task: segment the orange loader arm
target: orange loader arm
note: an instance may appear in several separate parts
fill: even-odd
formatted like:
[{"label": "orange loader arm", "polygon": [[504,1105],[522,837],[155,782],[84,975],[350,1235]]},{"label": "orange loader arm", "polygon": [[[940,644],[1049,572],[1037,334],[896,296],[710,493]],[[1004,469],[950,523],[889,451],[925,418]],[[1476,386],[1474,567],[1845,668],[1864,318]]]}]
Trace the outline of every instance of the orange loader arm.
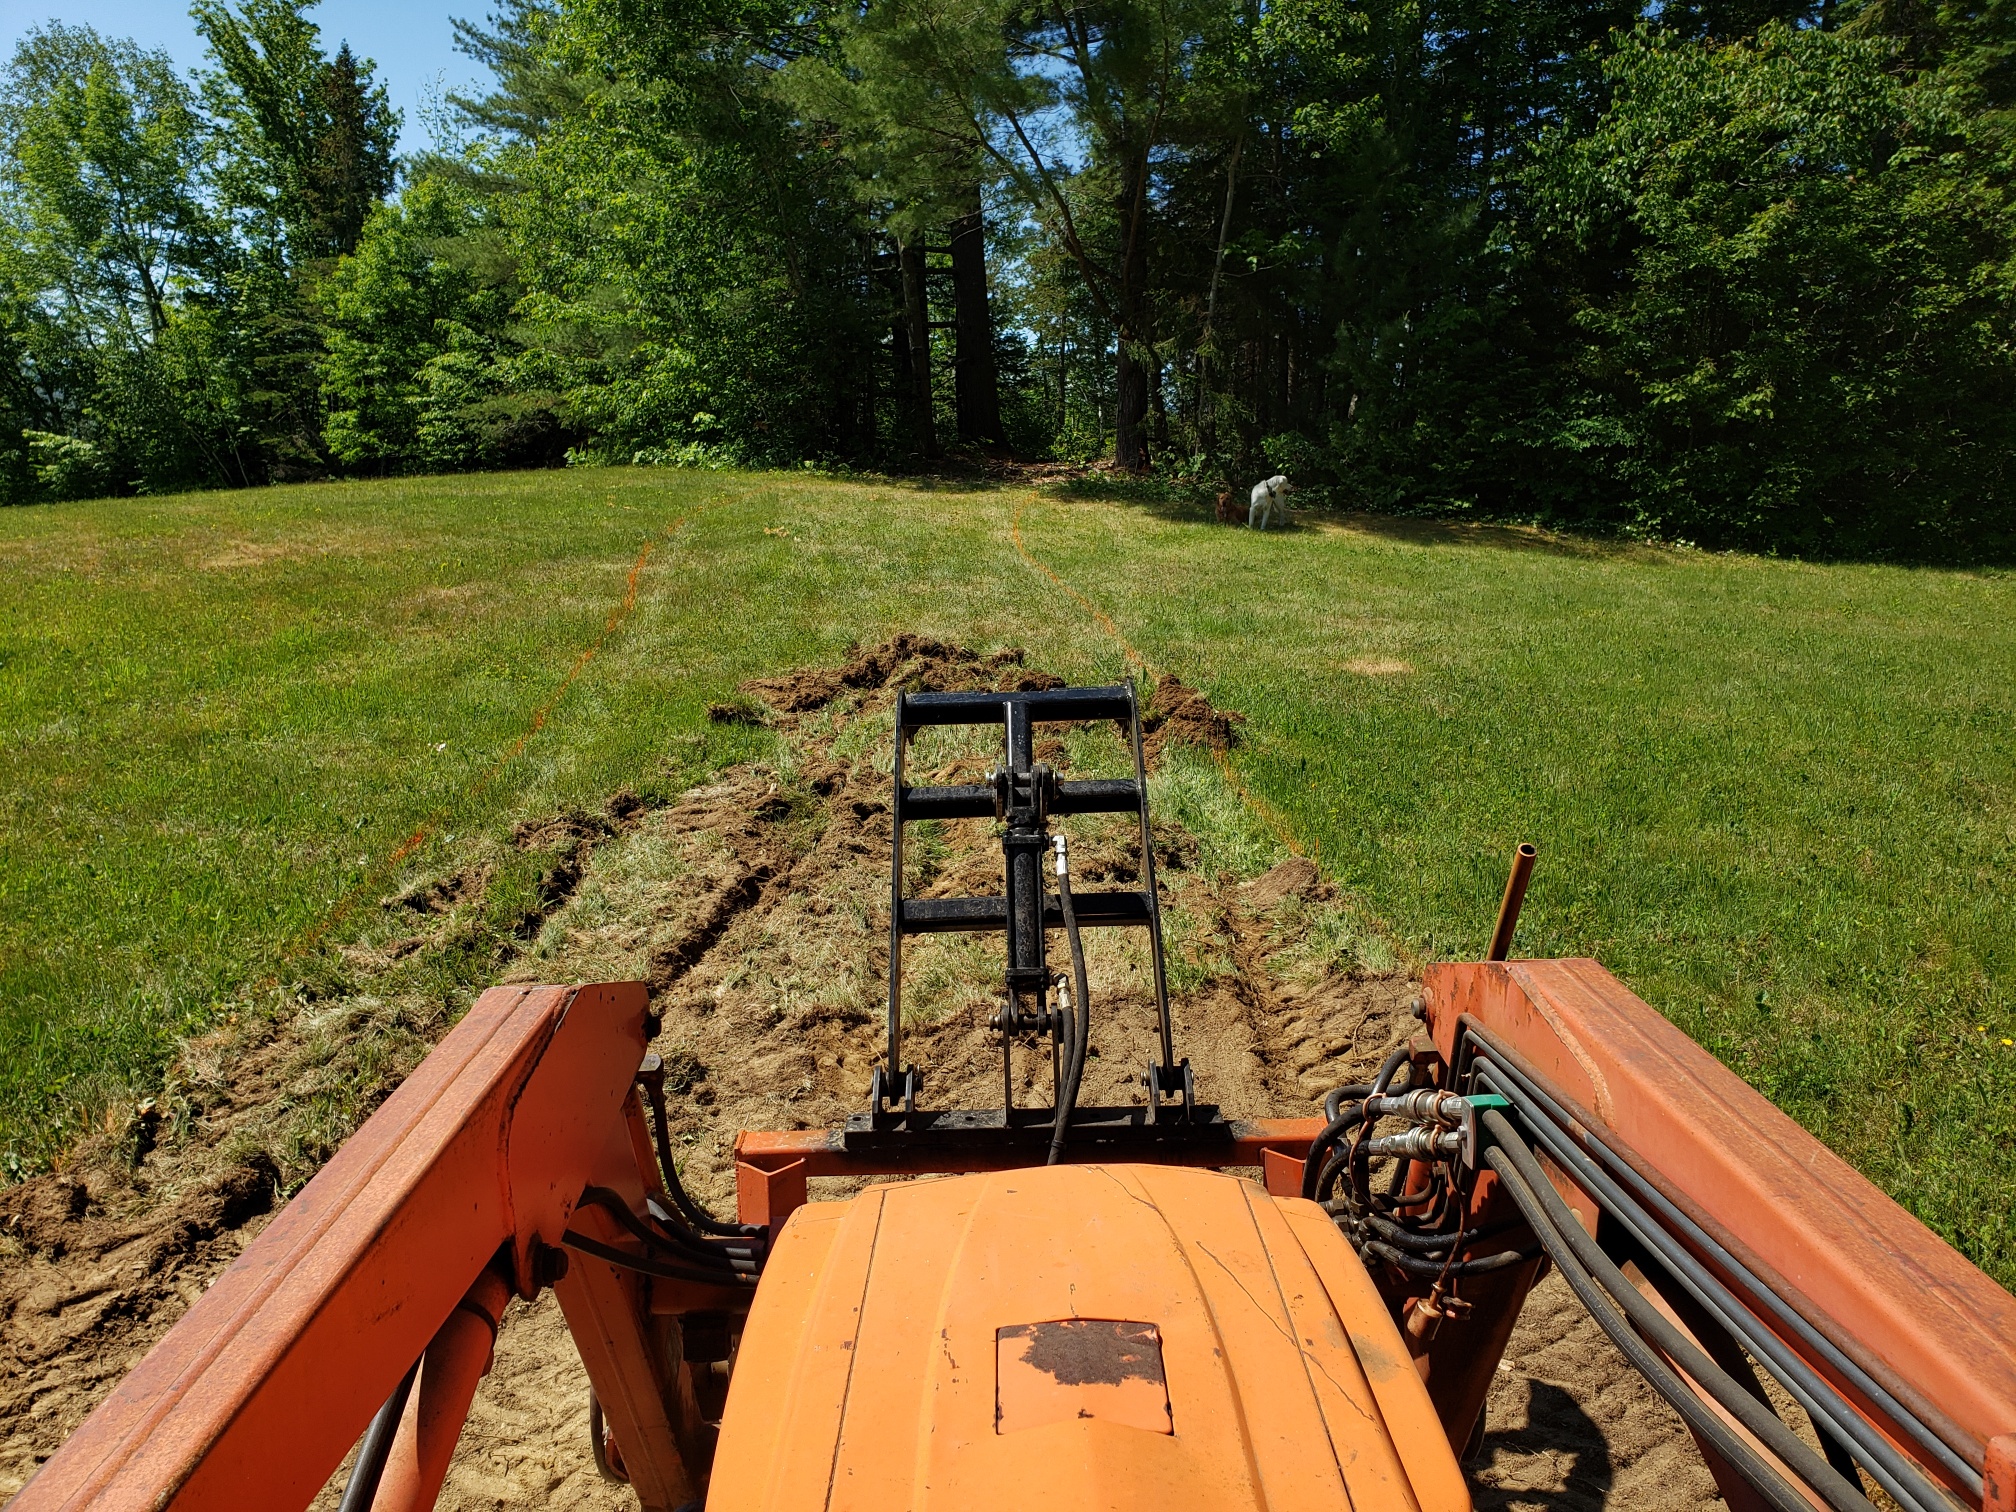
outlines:
[{"label": "orange loader arm", "polygon": [[643,1289],[614,1268],[556,1259],[584,1184],[593,1182],[641,1200],[644,1183],[633,1139],[632,1080],[645,1047],[646,1001],[642,983],[493,988],[243,1253],[18,1495],[16,1512],[60,1509],[297,1512],[320,1491],[408,1371],[426,1355],[421,1388],[391,1448],[376,1507],[432,1507],[506,1301],[555,1282],[645,1506],[670,1508],[694,1496],[698,1481],[664,1401],[677,1396],[659,1376]]}]

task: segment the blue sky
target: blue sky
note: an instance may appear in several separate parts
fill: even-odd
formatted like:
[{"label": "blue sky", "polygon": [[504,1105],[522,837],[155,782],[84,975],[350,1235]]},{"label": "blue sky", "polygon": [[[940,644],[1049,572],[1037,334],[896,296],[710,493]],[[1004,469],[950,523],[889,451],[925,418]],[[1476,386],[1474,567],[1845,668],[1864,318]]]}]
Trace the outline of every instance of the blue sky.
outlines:
[{"label": "blue sky", "polygon": [[[393,102],[404,114],[401,150],[409,153],[429,145],[421,113],[424,102],[444,86],[457,89],[476,81],[478,72],[473,62],[452,49],[451,16],[481,21],[491,9],[490,0],[324,0],[308,14],[320,26],[326,48],[332,53],[345,39],[359,56],[372,58]],[[107,35],[130,37],[141,45],[166,51],[186,70],[204,62],[202,47],[181,0],[0,0],[0,57],[10,57],[22,34],[53,19],[92,26]]]}]

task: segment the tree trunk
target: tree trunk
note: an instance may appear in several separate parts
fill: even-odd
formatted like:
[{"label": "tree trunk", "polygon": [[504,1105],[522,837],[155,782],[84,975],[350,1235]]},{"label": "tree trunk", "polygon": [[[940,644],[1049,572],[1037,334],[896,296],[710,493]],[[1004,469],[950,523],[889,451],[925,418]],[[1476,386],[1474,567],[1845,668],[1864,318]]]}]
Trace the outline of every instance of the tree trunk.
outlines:
[{"label": "tree trunk", "polygon": [[1123,341],[1120,347],[1117,370],[1115,461],[1122,469],[1132,472],[1146,471],[1150,465],[1149,441],[1144,423],[1149,409],[1147,371],[1135,358],[1132,343]]},{"label": "tree trunk", "polygon": [[961,443],[1004,445],[994,348],[994,333],[988,297],[984,225],[978,184],[967,194],[968,211],[952,222],[950,244],[955,310],[955,391],[958,433]]},{"label": "tree trunk", "polygon": [[898,252],[909,360],[907,364],[915,445],[920,455],[928,459],[938,455],[933,407],[930,334],[926,285],[926,264],[922,244],[898,242]]},{"label": "tree trunk", "polygon": [[1148,376],[1136,353],[1145,350],[1150,335],[1146,328],[1145,292],[1147,257],[1146,161],[1139,162],[1122,194],[1122,224],[1126,229],[1118,301],[1115,442],[1115,462],[1128,472],[1145,472],[1151,464],[1148,438],[1144,426],[1149,407]]}]

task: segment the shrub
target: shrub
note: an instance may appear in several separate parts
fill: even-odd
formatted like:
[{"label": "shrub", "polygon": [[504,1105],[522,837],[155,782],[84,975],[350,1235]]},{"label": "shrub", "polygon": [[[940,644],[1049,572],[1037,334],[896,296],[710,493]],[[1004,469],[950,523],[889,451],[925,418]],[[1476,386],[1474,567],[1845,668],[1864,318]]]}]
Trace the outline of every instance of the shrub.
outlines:
[{"label": "shrub", "polygon": [[81,499],[101,496],[111,491],[112,475],[106,460],[96,445],[80,437],[30,430],[22,433],[27,446],[31,475],[42,497],[57,500]]}]

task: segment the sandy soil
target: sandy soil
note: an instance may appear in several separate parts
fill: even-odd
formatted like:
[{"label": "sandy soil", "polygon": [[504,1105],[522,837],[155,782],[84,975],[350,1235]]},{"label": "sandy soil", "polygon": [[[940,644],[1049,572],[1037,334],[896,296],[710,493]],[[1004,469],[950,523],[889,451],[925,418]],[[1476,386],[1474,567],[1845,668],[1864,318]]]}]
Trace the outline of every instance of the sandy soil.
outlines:
[{"label": "sandy soil", "polygon": [[[686,1181],[719,1211],[732,1207],[730,1145],[738,1128],[827,1126],[859,1108],[880,1046],[886,955],[889,708],[895,688],[1047,684],[1012,653],[987,658],[907,636],[848,663],[758,685],[718,717],[773,720],[785,738],[775,764],[737,768],[661,809],[620,797],[604,813],[520,826],[515,845],[554,853],[555,905],[529,946],[499,972],[502,980],[646,979],[653,990]],[[279,1168],[255,1135],[307,1075],[357,1074],[358,1037],[332,1007],[310,1005],[225,1054],[226,1034],[190,1048],[211,1089],[198,1138],[153,1154],[144,1118],[71,1168],[0,1193],[0,1496],[10,1495],[257,1231],[273,1203]],[[1411,981],[1354,957],[1347,913],[1311,864],[1294,858],[1245,883],[1209,867],[1210,844],[1159,820],[1154,845],[1167,894],[1174,1018],[1202,1094],[1234,1116],[1305,1113],[1327,1088],[1359,1076],[1411,1030]],[[1473,1481],[1480,1508],[1693,1510],[1718,1500],[1676,1417],[1623,1362],[1558,1281],[1547,1281],[1530,1302],[1491,1399]],[[634,1508],[627,1490],[598,1479],[588,1452],[586,1380],[551,1296],[509,1312],[440,1503],[448,1508]],[[927,1069],[926,1099],[937,1106],[999,1106],[1002,1065],[986,1023],[1000,969],[987,944],[943,935],[914,942],[907,956],[907,1058]],[[1144,940],[1131,930],[1088,937],[1096,1026],[1085,1101],[1129,1102],[1149,1055],[1154,1006]],[[976,820],[913,835],[908,891],[941,896],[998,890],[999,847]],[[1139,842],[1118,818],[1070,820],[1075,869],[1088,885],[1134,875]],[[1178,685],[1162,687],[1151,745],[1229,743],[1237,722]],[[912,747],[912,781],[976,781],[994,757],[981,736],[933,730]],[[1119,775],[1126,758],[1110,727],[1071,730],[1040,754],[1077,775]],[[430,929],[450,930],[485,877],[474,867],[397,899]],[[410,1021],[374,1053],[389,1060],[388,1086],[442,1028]],[[1018,1099],[1048,1100],[1048,1060],[1028,1053],[1017,1063]],[[352,946],[360,971],[413,946]],[[819,1182],[814,1200],[845,1195],[848,1183]],[[334,1507],[341,1471],[317,1504]]]}]

